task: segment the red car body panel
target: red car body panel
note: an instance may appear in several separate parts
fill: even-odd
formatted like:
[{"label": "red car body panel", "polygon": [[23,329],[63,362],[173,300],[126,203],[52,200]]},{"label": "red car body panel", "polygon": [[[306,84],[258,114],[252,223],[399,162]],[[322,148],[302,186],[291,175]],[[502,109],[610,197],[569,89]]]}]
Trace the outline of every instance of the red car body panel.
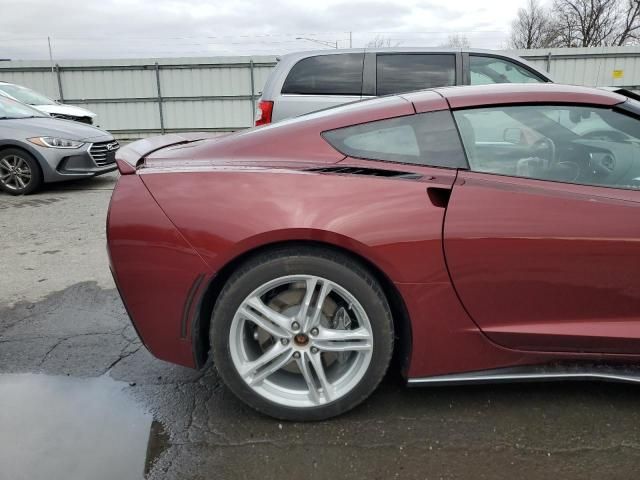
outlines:
[{"label": "red car body panel", "polygon": [[194,366],[192,345],[181,333],[181,324],[189,292],[198,276],[209,272],[207,266],[161,210],[151,196],[138,175],[122,175],[114,191],[108,215],[108,242],[112,272],[130,317],[135,320],[134,324],[139,335],[147,348],[159,358],[183,365]]},{"label": "red car body panel", "polygon": [[638,281],[640,270],[640,197],[636,191],[566,184],[461,171],[450,200],[444,234],[446,258],[453,282],[466,309],[482,330],[497,343],[514,348],[528,350],[640,353],[640,285]]},{"label": "red car body panel", "polygon": [[[318,181],[318,174],[274,170],[247,172],[227,168],[205,176],[199,172],[149,173],[128,177],[137,180],[135,185],[125,181],[118,185],[109,218],[111,255],[116,277],[122,279],[118,283],[128,309],[147,347],[160,358],[192,367],[196,365],[190,349],[186,347],[192,337],[192,311],[187,314],[189,321],[185,332],[180,332],[189,290],[201,276],[208,279],[233,259],[259,246],[297,240],[322,242],[354,252],[374,264],[389,277],[401,294],[412,322],[413,347],[408,376],[415,377],[466,370],[471,360],[477,368],[493,368],[525,361],[525,355],[492,345],[466,314],[451,286],[442,254],[441,234],[444,209],[431,204],[426,189],[430,186],[451,186],[455,178],[455,170],[419,167],[426,179],[420,182],[325,175],[326,189],[310,196]],[[131,225],[115,223],[114,218],[138,217],[143,211],[146,225],[137,225],[140,235],[152,236],[151,243],[140,242],[138,251],[119,234],[129,231]],[[153,191],[156,202],[146,194],[133,198],[128,190],[139,190],[139,178]],[[206,210],[189,208],[196,201],[201,201],[203,189],[212,194],[204,200],[209,206]],[[184,348],[169,347],[158,340],[168,337]],[[169,238],[158,237],[156,228],[169,230]],[[244,185],[252,194],[234,192],[238,185]],[[160,211],[165,213],[172,225],[162,225]],[[270,200],[263,204],[255,202],[256,195],[263,195]],[[160,324],[159,317],[172,320],[169,325]],[[215,232],[201,227],[208,224],[216,225]],[[455,338],[455,350],[445,339]],[[134,202],[139,208],[131,210],[128,202]],[[237,201],[227,202],[232,193]],[[285,182],[283,175],[294,177]],[[176,228],[184,237],[176,237]],[[126,212],[117,210],[119,204]],[[144,280],[150,274],[152,281]]]},{"label": "red car body panel", "polygon": [[[140,176],[168,217],[214,272],[238,255],[260,245],[290,240],[313,240],[339,244],[370,260],[381,268],[394,283],[422,283],[448,281],[441,250],[441,230],[444,210],[431,204],[426,193],[427,185],[452,185],[456,171],[422,168],[435,177],[430,183],[293,172],[287,170],[251,171],[228,169],[205,175],[193,171],[169,175],[146,173]],[[189,208],[194,202],[206,204],[207,208]],[[215,225],[215,229],[206,229],[202,225]]]},{"label": "red car body panel", "polygon": [[[546,183],[541,191],[540,182],[457,170],[356,159],[339,154],[319,134],[324,131],[359,123],[429,111],[515,102],[583,103],[610,106],[624,101],[624,97],[606,92],[547,84],[543,85],[448,88],[382,98],[201,142],[196,135],[183,139],[168,135],[120,149],[118,160],[122,175],[112,197],[107,227],[111,266],[124,302],[147,348],[161,359],[196,367],[194,339],[201,333],[195,327],[207,286],[230,262],[255,249],[284,242],[314,241],[349,251],[375,266],[396,288],[410,317],[411,350],[405,373],[412,378],[563,360],[634,360],[640,352],[639,297],[637,285],[639,229],[630,217],[637,211],[638,192]],[[315,170],[335,164],[416,173],[420,178],[406,179],[324,173]],[[450,191],[448,206],[430,193]],[[566,249],[576,254],[562,257]]]},{"label": "red car body panel", "polygon": [[[618,104],[626,99],[622,96],[613,92],[585,87],[571,86],[550,83],[540,84],[498,84],[477,86],[440,88],[436,90],[445,98],[451,109],[466,108],[504,104],[545,103],[556,104],[580,104],[610,106]],[[403,95],[404,98],[415,104],[417,112],[431,111],[429,102],[432,91],[421,91]]]}]

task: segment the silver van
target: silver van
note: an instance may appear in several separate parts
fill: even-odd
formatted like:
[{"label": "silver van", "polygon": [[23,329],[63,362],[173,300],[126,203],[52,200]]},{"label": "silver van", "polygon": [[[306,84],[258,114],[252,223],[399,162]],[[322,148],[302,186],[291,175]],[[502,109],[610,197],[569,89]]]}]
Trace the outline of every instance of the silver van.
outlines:
[{"label": "silver van", "polygon": [[435,87],[458,85],[473,85],[495,83],[524,83],[551,82],[549,75],[537,69],[520,58],[489,50],[394,48],[390,49],[348,49],[301,52],[284,55],[269,76],[256,109],[256,125],[267,124],[321,109],[370,97]]}]

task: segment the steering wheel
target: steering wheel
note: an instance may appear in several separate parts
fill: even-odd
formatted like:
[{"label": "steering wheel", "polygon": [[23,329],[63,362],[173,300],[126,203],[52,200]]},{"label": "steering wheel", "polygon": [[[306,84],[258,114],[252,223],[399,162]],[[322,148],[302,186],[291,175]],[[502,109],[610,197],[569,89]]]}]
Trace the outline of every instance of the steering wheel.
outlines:
[{"label": "steering wheel", "polygon": [[535,142],[532,146],[532,150],[535,152],[542,152],[540,151],[548,152],[548,158],[550,166],[554,165],[557,161],[556,154],[557,151],[556,146],[553,140],[547,137],[543,137]]},{"label": "steering wheel", "polygon": [[590,161],[588,162],[594,177],[608,177],[614,173],[616,169],[616,159],[612,152],[593,152],[589,154]]}]

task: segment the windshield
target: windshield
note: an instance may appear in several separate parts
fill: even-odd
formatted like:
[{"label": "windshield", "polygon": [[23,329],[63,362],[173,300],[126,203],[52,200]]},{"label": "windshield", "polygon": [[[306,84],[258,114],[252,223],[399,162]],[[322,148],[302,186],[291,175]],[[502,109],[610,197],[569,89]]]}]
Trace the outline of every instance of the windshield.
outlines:
[{"label": "windshield", "polygon": [[35,109],[6,97],[0,96],[0,119],[32,118],[33,117],[47,117],[47,115]]},{"label": "windshield", "polygon": [[35,91],[28,88],[12,84],[0,84],[0,90],[16,100],[28,105],[54,105],[57,103],[49,98]]}]

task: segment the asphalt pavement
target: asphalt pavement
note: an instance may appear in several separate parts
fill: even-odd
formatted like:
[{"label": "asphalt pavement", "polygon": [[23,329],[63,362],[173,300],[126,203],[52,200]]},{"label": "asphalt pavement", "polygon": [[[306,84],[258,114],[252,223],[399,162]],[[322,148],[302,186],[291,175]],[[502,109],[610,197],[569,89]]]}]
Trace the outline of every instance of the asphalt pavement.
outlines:
[{"label": "asphalt pavement", "polygon": [[377,392],[363,405],[340,418],[318,423],[290,423],[276,421],[245,408],[221,383],[212,366],[198,372],[154,359],[141,345],[126,316],[108,271],[104,227],[109,197],[117,177],[116,173],[89,180],[51,186],[36,195],[22,197],[0,196],[0,480],[39,479],[173,479],[391,479],[540,479],[632,479],[640,472],[640,388],[632,385],[588,382],[409,389],[397,375],[389,375]]}]

